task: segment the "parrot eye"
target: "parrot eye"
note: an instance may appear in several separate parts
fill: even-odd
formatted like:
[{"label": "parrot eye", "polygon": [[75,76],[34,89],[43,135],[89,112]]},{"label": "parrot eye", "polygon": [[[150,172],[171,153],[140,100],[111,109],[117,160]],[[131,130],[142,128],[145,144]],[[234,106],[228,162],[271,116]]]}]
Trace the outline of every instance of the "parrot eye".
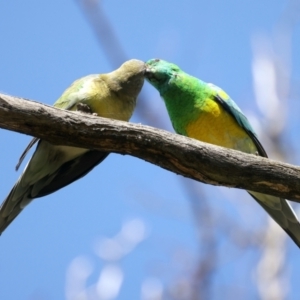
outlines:
[{"label": "parrot eye", "polygon": [[174,65],[171,67],[171,70],[174,72],[179,72],[179,70],[180,70],[178,66]]}]

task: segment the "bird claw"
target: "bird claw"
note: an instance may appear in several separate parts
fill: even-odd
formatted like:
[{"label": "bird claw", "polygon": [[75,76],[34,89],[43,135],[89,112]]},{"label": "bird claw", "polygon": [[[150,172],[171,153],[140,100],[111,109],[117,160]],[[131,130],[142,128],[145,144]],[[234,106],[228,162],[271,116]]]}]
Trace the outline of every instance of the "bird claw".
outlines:
[{"label": "bird claw", "polygon": [[76,110],[82,113],[88,114],[95,115],[91,109],[90,106],[86,105],[88,104],[78,103],[76,108],[78,109]]}]

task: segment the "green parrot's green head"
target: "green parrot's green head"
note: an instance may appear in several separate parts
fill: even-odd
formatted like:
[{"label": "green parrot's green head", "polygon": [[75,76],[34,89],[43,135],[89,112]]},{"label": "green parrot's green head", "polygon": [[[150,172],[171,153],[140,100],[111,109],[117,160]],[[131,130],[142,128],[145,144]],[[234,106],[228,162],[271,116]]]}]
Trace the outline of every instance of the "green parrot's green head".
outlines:
[{"label": "green parrot's green head", "polygon": [[162,90],[166,89],[171,80],[176,78],[180,72],[182,72],[180,68],[176,65],[160,59],[152,59],[148,61],[147,61],[145,67],[146,65],[145,76],[146,80],[161,92]]}]

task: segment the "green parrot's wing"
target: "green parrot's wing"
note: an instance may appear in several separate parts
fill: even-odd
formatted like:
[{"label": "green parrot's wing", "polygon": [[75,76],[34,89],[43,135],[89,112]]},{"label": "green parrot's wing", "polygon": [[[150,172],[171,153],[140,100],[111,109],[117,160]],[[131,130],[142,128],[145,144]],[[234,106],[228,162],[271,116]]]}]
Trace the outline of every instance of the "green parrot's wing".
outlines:
[{"label": "green parrot's wing", "polygon": [[[296,215],[291,207],[288,202],[284,199],[277,197],[263,194],[251,191],[247,191],[266,211],[287,233],[300,248],[300,227],[299,222]],[[217,87],[214,86],[215,91],[217,91],[216,95],[214,96],[214,100],[221,104],[228,113],[232,115],[237,122],[249,135],[255,144],[257,148],[260,155],[264,157],[268,157],[264,149],[258,140],[256,135],[252,127],[247,119],[233,100]]]},{"label": "green parrot's wing", "polygon": [[256,146],[260,156],[267,157],[268,157],[266,152],[261,144],[258,139],[256,134],[245,115],[242,112],[233,100],[219,88],[213,84],[209,84],[211,88],[213,88],[216,93],[213,97],[215,101],[222,105],[222,106],[236,121],[248,134],[249,135]]}]

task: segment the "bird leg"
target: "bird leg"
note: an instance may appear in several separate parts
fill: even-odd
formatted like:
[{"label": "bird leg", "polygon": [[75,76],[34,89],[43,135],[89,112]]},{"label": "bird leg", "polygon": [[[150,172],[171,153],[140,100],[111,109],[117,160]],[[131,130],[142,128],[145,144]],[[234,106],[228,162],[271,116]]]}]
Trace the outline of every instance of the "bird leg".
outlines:
[{"label": "bird leg", "polygon": [[76,110],[82,113],[89,114],[96,116],[98,115],[97,113],[93,113],[93,112],[90,107],[91,106],[89,106],[86,104],[82,103],[78,103],[76,107],[78,109]]}]

